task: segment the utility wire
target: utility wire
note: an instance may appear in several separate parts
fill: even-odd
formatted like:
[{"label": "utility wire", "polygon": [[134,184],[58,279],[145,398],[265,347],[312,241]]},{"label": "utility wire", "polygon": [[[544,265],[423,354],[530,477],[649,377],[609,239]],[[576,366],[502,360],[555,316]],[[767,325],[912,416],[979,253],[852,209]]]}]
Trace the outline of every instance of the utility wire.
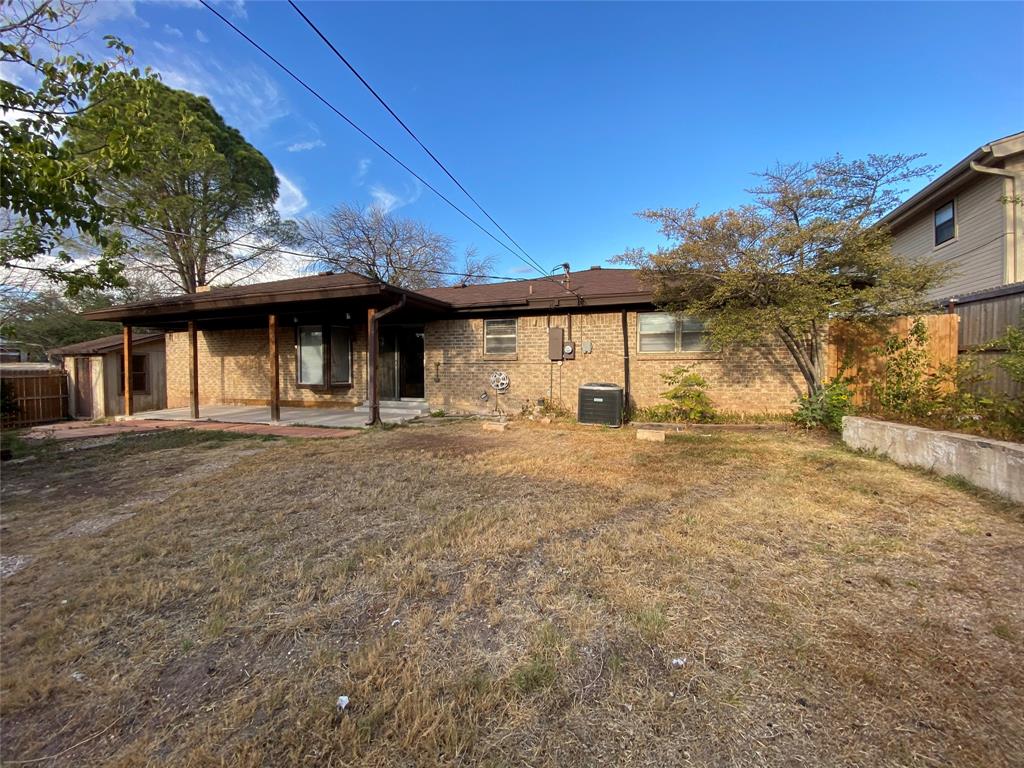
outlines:
[{"label": "utility wire", "polygon": [[527,260],[463,210],[359,126],[289,68],[223,15],[206,0],[198,0],[201,4],[294,80],[313,96],[337,115],[452,208],[516,258],[537,271],[545,278],[553,281],[575,295],[581,304],[584,298],[574,290],[545,274],[541,268]]},{"label": "utility wire", "polygon": [[[272,251],[283,254],[300,257],[324,263],[330,263],[311,254],[295,251],[273,246],[262,246],[234,240],[230,241],[207,241],[209,245],[218,248],[242,247],[254,250],[267,251]],[[468,278],[474,277],[507,281],[515,281],[524,279],[507,276],[476,273],[439,270],[422,267],[404,267],[404,271],[414,272],[444,276]],[[189,234],[166,229],[153,225],[145,225],[147,229],[170,235],[182,237],[193,237]],[[143,245],[146,243],[139,238],[129,235],[125,235],[122,231],[122,236],[138,245]]]},{"label": "utility wire", "polygon": [[494,218],[421,140],[416,134],[348,60],[331,41],[301,9],[293,0],[288,0],[289,4],[333,53],[340,60],[435,163],[486,217],[539,271],[543,272],[542,268],[536,261]]}]

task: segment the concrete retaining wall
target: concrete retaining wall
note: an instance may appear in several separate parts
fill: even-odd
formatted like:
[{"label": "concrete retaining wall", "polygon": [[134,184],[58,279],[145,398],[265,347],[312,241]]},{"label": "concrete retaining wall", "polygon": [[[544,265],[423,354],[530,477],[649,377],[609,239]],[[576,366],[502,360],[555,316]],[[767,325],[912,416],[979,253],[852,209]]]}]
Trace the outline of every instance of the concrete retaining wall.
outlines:
[{"label": "concrete retaining wall", "polygon": [[1005,442],[959,433],[933,430],[920,427],[859,417],[844,417],[843,422],[843,441],[852,448],[877,452],[904,466],[913,466],[933,471],[944,476],[960,476],[975,485],[998,493],[1018,502],[1024,503],[1024,444]]}]

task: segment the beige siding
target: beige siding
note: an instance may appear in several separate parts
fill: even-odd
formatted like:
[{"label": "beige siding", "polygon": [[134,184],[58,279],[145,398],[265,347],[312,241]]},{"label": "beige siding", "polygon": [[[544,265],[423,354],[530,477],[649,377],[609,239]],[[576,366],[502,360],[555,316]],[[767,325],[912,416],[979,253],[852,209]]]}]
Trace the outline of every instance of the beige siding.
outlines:
[{"label": "beige siding", "polygon": [[[167,408],[166,366],[165,361],[165,343],[161,340],[153,342],[133,345],[133,355],[145,354],[148,358],[148,391],[133,393],[133,407],[135,412],[140,412]],[[121,351],[108,353],[103,356],[103,391],[94,390],[94,411],[102,403],[105,417],[124,414],[123,382],[121,378]]]},{"label": "beige siding", "polygon": [[912,259],[935,261],[949,266],[950,274],[942,284],[929,294],[929,298],[941,298],[1000,286],[1006,283],[1009,217],[1005,215],[1005,204],[1001,198],[1007,194],[1003,178],[979,175],[955,195],[957,238],[937,247],[934,244],[934,211],[930,208],[893,232],[893,249],[896,254]]}]

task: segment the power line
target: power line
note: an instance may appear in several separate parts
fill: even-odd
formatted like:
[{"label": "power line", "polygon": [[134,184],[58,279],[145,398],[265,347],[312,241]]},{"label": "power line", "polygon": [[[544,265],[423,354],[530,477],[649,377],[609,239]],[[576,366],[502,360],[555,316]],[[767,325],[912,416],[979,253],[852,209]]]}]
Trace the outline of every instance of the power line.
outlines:
[{"label": "power line", "polygon": [[542,268],[536,261],[493,217],[420,139],[417,135],[355,68],[331,41],[301,9],[293,0],[288,0],[289,4],[333,53],[352,73],[437,165],[512,244],[527,257],[537,270],[543,272]]},{"label": "power line", "polygon": [[[519,260],[536,270],[544,277],[557,283],[538,266],[528,261],[463,210],[359,126],[289,68],[223,15],[206,0],[198,0],[201,4],[316,98],[405,170],[476,227]],[[563,285],[564,288],[574,295],[582,304],[583,298],[577,292]]]},{"label": "power line", "polygon": [[[255,250],[272,251],[283,254],[329,263],[310,254],[272,246],[262,246],[246,243],[238,240],[230,241],[207,241],[212,247],[241,247]],[[468,278],[475,277],[498,280],[511,281],[522,280],[522,278],[516,278],[508,276],[429,269],[424,267],[404,267],[404,271],[416,272],[444,276]],[[182,237],[193,237],[187,233],[178,232],[153,225],[146,225],[146,228],[166,234]],[[139,245],[144,243],[140,240],[122,232],[123,236]]]}]

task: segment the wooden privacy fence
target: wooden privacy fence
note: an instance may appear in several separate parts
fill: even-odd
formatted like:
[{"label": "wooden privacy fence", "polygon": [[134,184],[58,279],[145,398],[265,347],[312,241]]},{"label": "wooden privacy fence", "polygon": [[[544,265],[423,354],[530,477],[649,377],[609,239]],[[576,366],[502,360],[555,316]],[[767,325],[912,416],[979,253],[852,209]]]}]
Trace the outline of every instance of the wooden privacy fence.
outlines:
[{"label": "wooden privacy fence", "polygon": [[[1010,378],[1006,371],[996,364],[1005,351],[998,342],[1010,326],[1024,327],[1024,283],[1018,283],[1000,288],[961,297],[951,302],[951,309],[960,319],[959,345],[960,353],[972,356],[977,363],[981,372],[990,378],[977,385],[976,389],[983,394],[1000,394],[1012,397],[1024,397],[1024,389]],[[989,344],[995,345],[990,349],[979,349]]]},{"label": "wooden privacy fence", "polygon": [[[871,399],[871,381],[878,378],[884,370],[885,358],[877,351],[887,336],[894,334],[905,338],[916,318],[906,316],[896,318],[885,327],[877,329],[837,322],[830,326],[826,354],[826,375],[830,379],[838,375],[843,364],[847,364],[845,374],[853,379],[854,404],[860,406],[869,404]],[[927,343],[930,366],[934,370],[945,364],[955,364],[958,352],[958,331],[959,317],[955,314],[921,315],[927,331]]]},{"label": "wooden privacy fence", "polygon": [[4,390],[5,400],[8,390],[17,408],[16,413],[9,415],[5,414],[0,425],[4,428],[17,428],[58,421],[68,417],[68,378],[65,371],[57,369],[51,370],[0,370],[0,381]]}]

